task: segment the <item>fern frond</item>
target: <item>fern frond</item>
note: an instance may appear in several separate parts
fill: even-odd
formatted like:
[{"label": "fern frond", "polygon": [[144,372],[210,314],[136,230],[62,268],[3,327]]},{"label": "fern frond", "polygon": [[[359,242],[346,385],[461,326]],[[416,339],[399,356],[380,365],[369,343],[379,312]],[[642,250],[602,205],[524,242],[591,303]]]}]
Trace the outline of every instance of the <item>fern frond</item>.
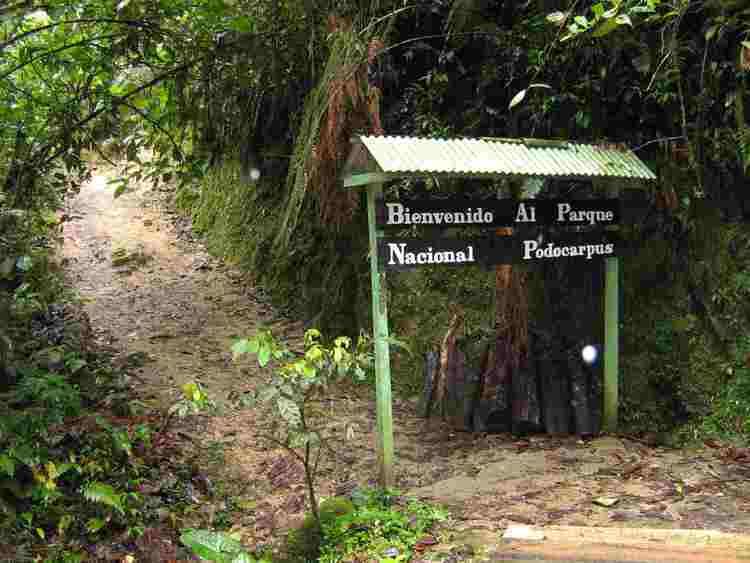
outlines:
[{"label": "fern frond", "polygon": [[86,500],[97,503],[106,505],[112,507],[120,513],[124,513],[124,507],[122,503],[123,495],[115,490],[112,486],[105,483],[97,482],[93,482],[86,486],[83,491],[83,495]]}]

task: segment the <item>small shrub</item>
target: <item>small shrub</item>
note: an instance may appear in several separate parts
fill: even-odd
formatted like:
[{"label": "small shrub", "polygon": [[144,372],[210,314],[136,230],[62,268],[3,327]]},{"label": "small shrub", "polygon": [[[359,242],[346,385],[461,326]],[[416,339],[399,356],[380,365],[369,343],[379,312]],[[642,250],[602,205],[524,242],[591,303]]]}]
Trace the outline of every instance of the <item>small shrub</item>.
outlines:
[{"label": "small shrub", "polygon": [[232,347],[234,358],[249,353],[256,356],[260,367],[273,366],[273,376],[269,384],[245,397],[245,404],[251,406],[257,403],[265,405],[269,412],[269,418],[278,422],[275,433],[261,436],[280,447],[300,462],[304,468],[310,509],[319,526],[320,522],[315,486],[318,462],[328,443],[335,438],[327,430],[325,417],[315,416],[310,403],[314,397],[325,396],[332,385],[348,377],[361,381],[365,378],[365,368],[373,363],[370,341],[362,335],[354,346],[351,339],[343,336],[335,339],[330,347],[323,346],[320,331],[312,329],[305,332],[305,353],[297,355],[278,342],[268,330],[261,330],[254,338],[238,340]]},{"label": "small shrub", "polygon": [[[320,529],[313,515],[309,514],[300,527],[291,531],[287,537],[285,552],[289,561],[316,561],[320,553],[320,548],[323,537]],[[351,500],[339,497],[335,497],[321,502],[319,510],[321,525],[323,529],[329,526],[333,526],[337,518],[351,514],[355,511],[355,507]]]},{"label": "small shrub", "polygon": [[437,522],[447,518],[447,512],[440,508],[400,496],[396,491],[359,491],[354,497],[354,510],[350,511],[324,523],[322,540],[318,560],[322,563],[337,563],[342,561],[363,560],[376,560],[384,562],[410,561],[415,546]]}]

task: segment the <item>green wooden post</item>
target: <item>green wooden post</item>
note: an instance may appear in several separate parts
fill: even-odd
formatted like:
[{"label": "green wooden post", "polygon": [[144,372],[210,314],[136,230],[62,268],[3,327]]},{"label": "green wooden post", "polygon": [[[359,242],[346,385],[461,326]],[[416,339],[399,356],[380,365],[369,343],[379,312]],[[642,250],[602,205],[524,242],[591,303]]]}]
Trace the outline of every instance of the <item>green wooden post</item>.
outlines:
[{"label": "green wooden post", "polygon": [[378,438],[377,442],[380,485],[384,488],[392,488],[394,483],[393,468],[394,450],[392,416],[391,388],[387,307],[387,291],[385,273],[378,270],[378,239],[384,233],[376,230],[376,199],[382,192],[382,184],[372,184],[367,187],[367,206],[370,256],[373,328],[375,349],[375,362],[377,397],[377,424]]},{"label": "green wooden post", "polygon": [[[605,266],[604,309],[605,322],[604,355],[603,415],[602,428],[605,432],[616,433],[618,424],[619,346],[619,257],[606,258]],[[619,190],[615,187],[611,187],[607,190],[609,198],[619,196]]]}]

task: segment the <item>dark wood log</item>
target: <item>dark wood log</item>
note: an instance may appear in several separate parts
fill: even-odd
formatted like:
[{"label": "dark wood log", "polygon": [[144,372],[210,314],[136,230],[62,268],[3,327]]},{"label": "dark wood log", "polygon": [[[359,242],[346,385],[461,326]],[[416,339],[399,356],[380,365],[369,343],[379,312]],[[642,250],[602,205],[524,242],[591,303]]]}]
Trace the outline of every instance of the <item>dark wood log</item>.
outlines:
[{"label": "dark wood log", "polygon": [[[447,376],[450,369],[451,356],[455,350],[457,334],[463,321],[462,315],[456,312],[451,321],[449,327],[443,339],[440,351],[439,365],[436,379],[434,385],[434,404],[443,409],[445,406],[445,399],[447,391]],[[444,415],[444,409],[440,414]]]},{"label": "dark wood log", "polygon": [[465,377],[465,371],[466,355],[460,350],[456,348],[452,352],[449,359],[449,369],[446,382],[447,388],[447,392],[445,412],[447,421],[454,429],[461,430],[468,430],[465,424],[464,415],[464,398],[467,388]]},{"label": "dark wood log", "polygon": [[568,369],[561,369],[560,363],[563,359],[559,343],[554,340],[551,332],[539,331],[535,334],[533,351],[537,365],[537,374],[539,382],[541,398],[541,410],[544,430],[550,434],[570,434],[572,416],[570,401],[569,384],[566,377]]},{"label": "dark wood log", "polygon": [[430,351],[425,354],[424,369],[424,378],[423,393],[420,401],[417,407],[417,412],[419,417],[429,418],[433,404],[434,387],[439,361],[439,354],[434,351]]},{"label": "dark wood log", "polygon": [[541,416],[540,411],[536,362],[526,357],[513,375],[512,380],[512,412],[511,429],[514,434],[523,435],[541,430]]},{"label": "dark wood log", "polygon": [[474,413],[478,403],[479,378],[480,372],[474,367],[467,365],[465,368],[465,383],[463,399],[463,426],[468,431],[474,430]]},{"label": "dark wood log", "polygon": [[574,348],[567,353],[568,376],[570,383],[570,389],[573,411],[575,418],[575,430],[577,434],[583,436],[590,435],[594,433],[589,406],[589,399],[588,378],[583,364],[577,355],[578,350]]},{"label": "dark wood log", "polygon": [[481,377],[481,390],[473,424],[475,431],[488,432],[506,432],[510,430],[511,421],[510,412],[512,392],[511,385],[512,376],[509,365],[509,353],[506,342],[502,339],[496,339],[492,348],[491,353],[487,355],[486,365]]}]

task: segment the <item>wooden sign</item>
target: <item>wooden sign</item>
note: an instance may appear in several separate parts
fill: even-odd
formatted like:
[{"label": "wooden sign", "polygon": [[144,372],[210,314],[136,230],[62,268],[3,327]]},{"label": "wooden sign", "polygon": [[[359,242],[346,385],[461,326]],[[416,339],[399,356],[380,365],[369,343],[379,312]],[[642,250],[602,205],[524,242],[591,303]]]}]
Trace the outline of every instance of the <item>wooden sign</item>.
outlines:
[{"label": "wooden sign", "polygon": [[464,197],[442,200],[424,200],[380,201],[376,209],[377,225],[386,228],[398,227],[402,228],[414,225],[438,226],[448,228],[459,226],[477,226],[491,228],[521,226],[576,226],[599,227],[618,224],[621,215],[619,199],[575,200],[525,200],[503,199],[469,200]]},{"label": "wooden sign", "polygon": [[384,238],[379,240],[378,248],[380,268],[386,270],[405,270],[421,266],[436,265],[454,266],[479,265],[486,267],[499,264],[520,263],[544,260],[571,259],[590,260],[617,256],[618,244],[616,233],[572,233],[553,235],[543,234],[536,238],[516,236],[472,239],[459,239],[437,238],[432,239]]}]

